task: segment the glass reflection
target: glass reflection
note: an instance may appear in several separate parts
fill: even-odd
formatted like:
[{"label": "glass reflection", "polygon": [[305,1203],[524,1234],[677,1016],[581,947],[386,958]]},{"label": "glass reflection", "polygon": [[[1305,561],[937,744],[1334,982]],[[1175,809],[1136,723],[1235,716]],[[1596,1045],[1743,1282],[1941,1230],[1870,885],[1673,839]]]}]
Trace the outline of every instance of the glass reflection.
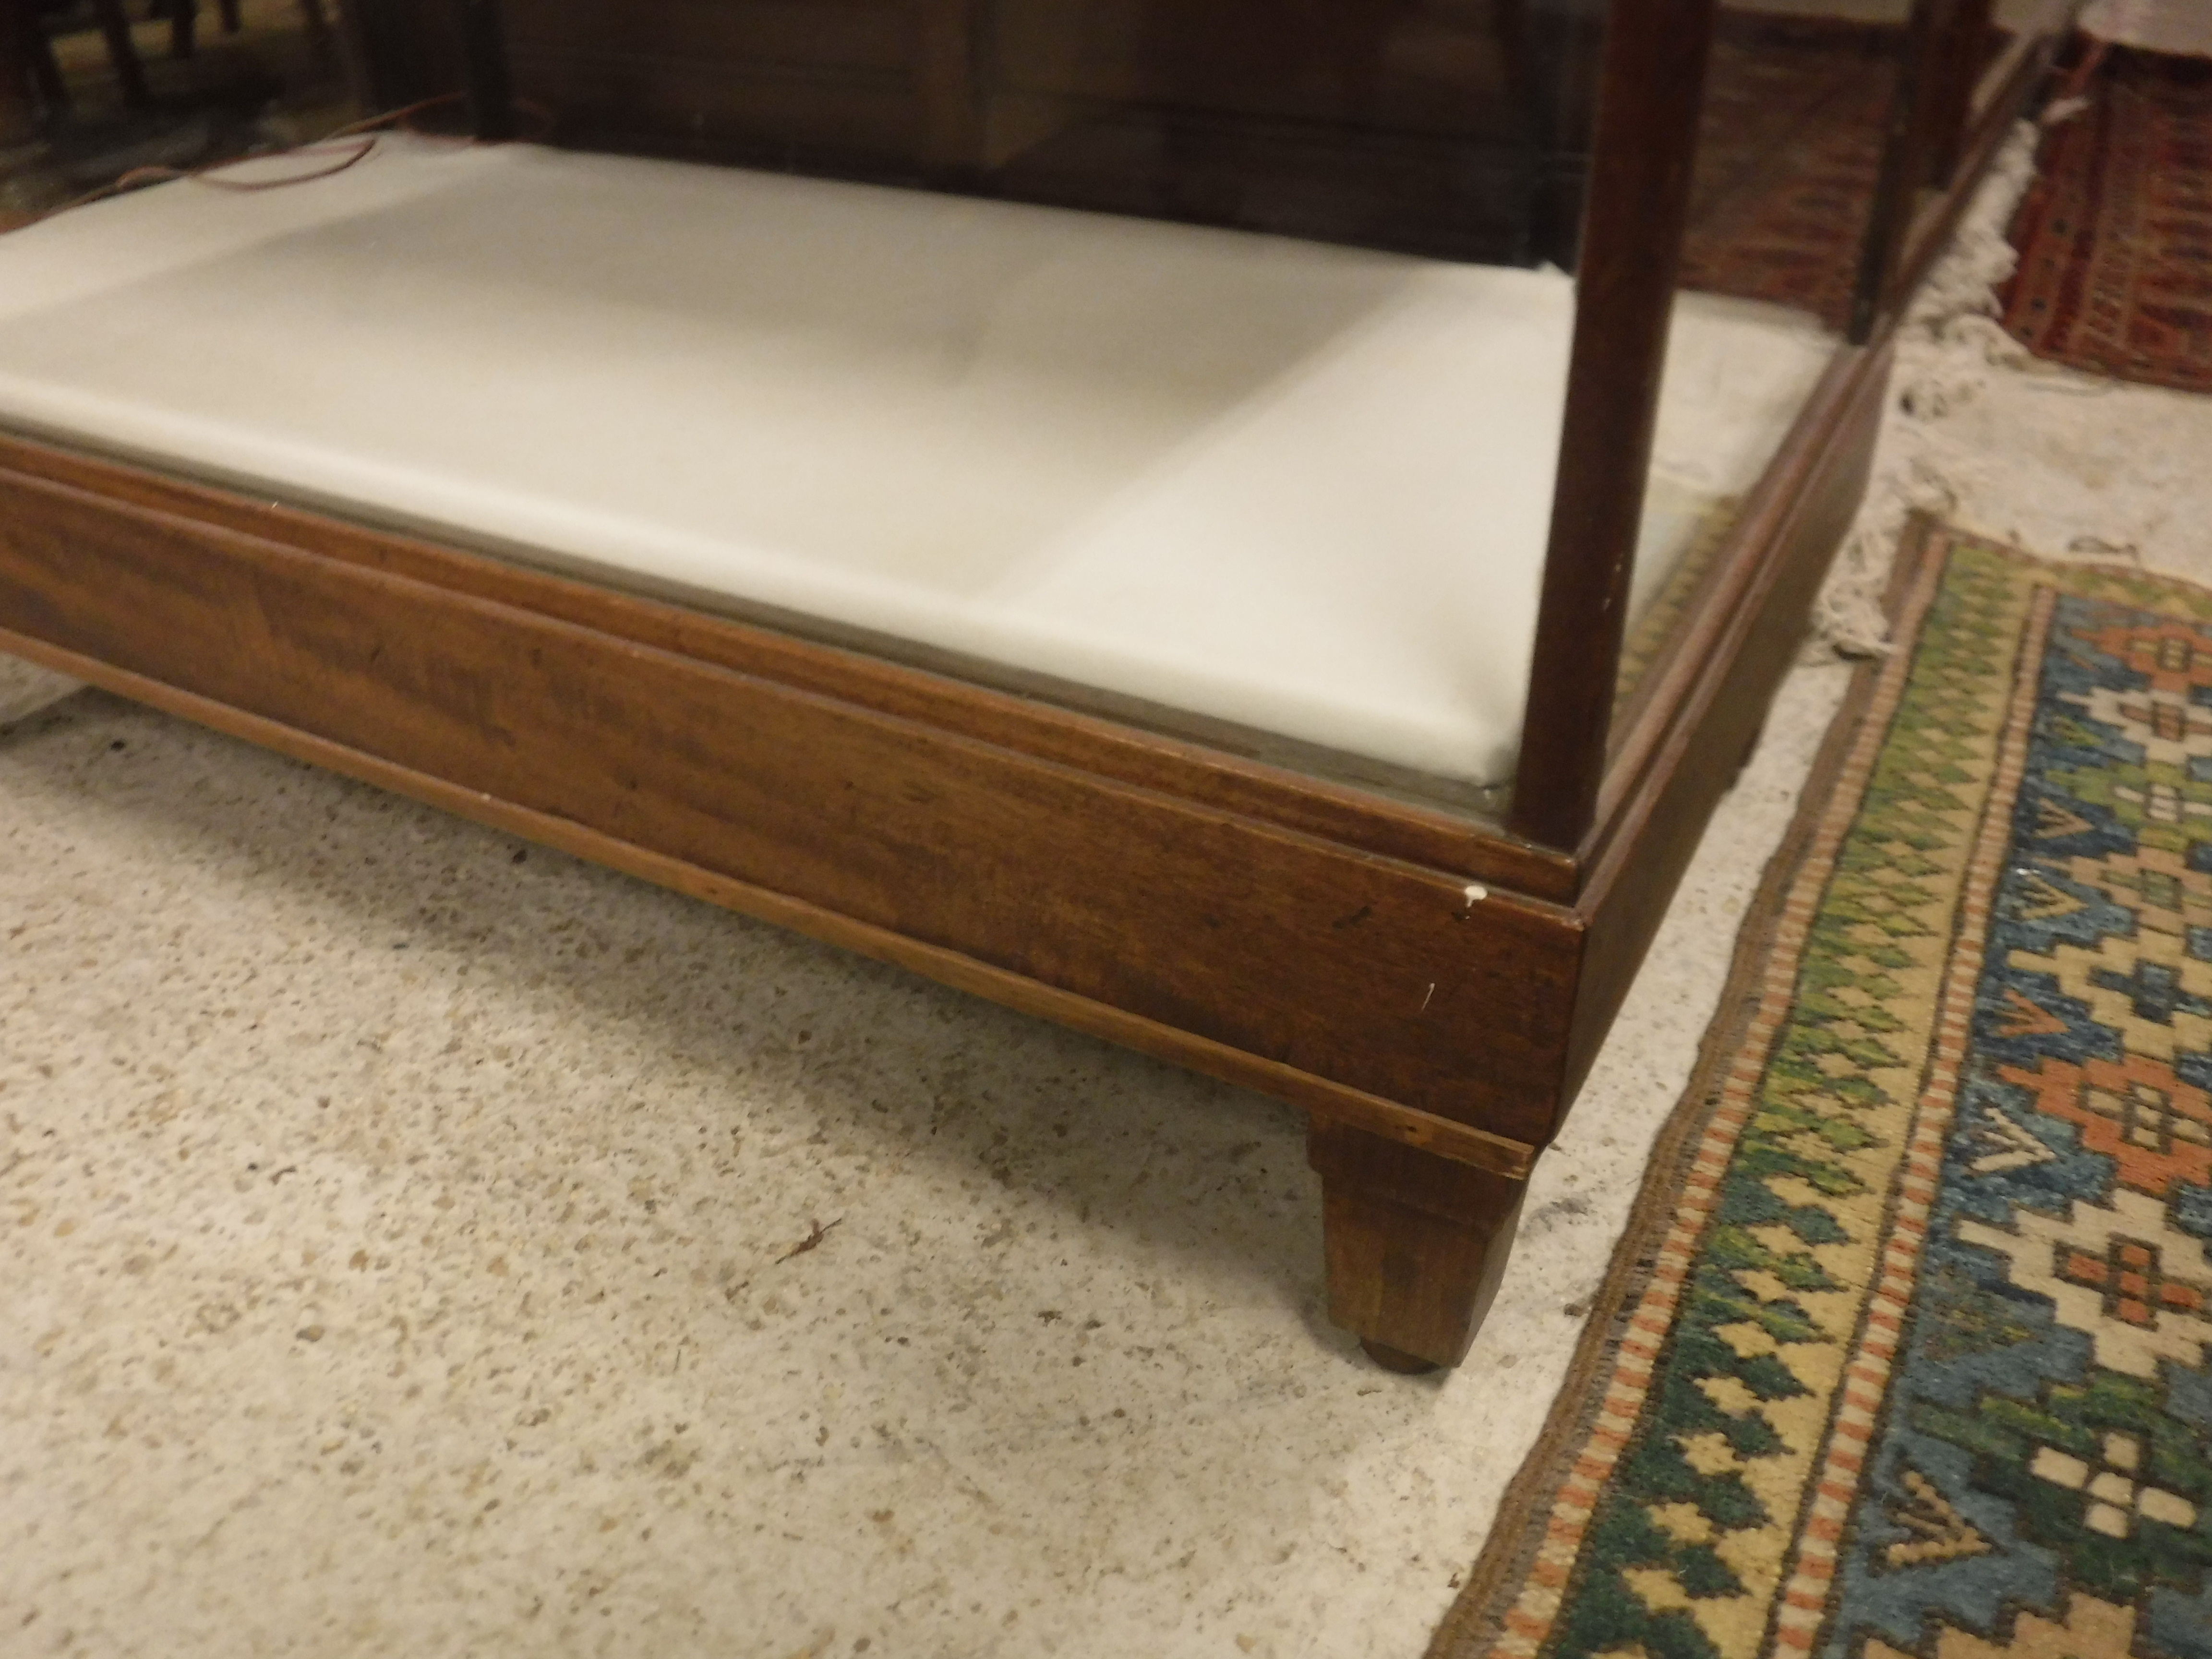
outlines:
[{"label": "glass reflection", "polygon": [[[686,151],[776,166],[1472,260],[1570,265],[1589,128],[1590,76],[1603,0],[857,0],[836,5],[741,0],[710,8],[665,0],[508,0],[505,8],[518,88],[560,115],[564,137],[586,145]],[[403,64],[386,84],[410,91],[426,78]]]},{"label": "glass reflection", "polygon": [[[962,605],[999,617],[1049,608],[1050,641],[963,644],[959,672],[1113,714],[1302,769],[1484,811],[1516,756],[1560,429],[1602,0],[854,0],[842,4],[507,0],[514,82],[574,146],[694,155],[988,199],[931,208],[932,244],[911,237],[881,261],[885,283],[903,292],[934,280],[944,250],[1005,248],[1000,279],[962,283],[961,337],[932,343],[957,404],[991,352],[1026,338],[1055,343],[1022,362],[1024,397],[1099,415],[1126,405],[1151,422],[1125,465],[1097,441],[997,479],[1017,450],[966,446],[933,479],[977,477],[963,512],[987,514],[996,576],[963,589]],[[936,519],[927,491],[869,530],[878,541],[915,540]],[[1032,524],[1012,511],[1079,463],[1087,481]],[[1250,337],[1249,363],[1210,380],[1226,344]],[[852,518],[799,502],[790,519],[818,528]],[[1030,204],[1130,216],[1103,222],[1027,214]],[[916,441],[965,428],[924,410]],[[920,209],[872,205],[872,220]]]},{"label": "glass reflection", "polygon": [[1572,19],[1557,8],[1507,0],[1030,0],[995,9],[989,28],[979,167],[997,193],[1515,264],[1566,258],[1585,125],[1570,107],[1578,82],[1565,51]]},{"label": "glass reflection", "polygon": [[[447,166],[421,135],[390,134],[374,167],[238,207],[222,258],[78,289],[68,315],[21,313],[0,337],[17,382],[3,418],[95,446],[123,441],[58,415],[94,378],[108,404],[198,434],[162,463],[879,650],[1306,769],[1483,811],[1515,759],[1564,403],[1600,0],[503,0],[514,83],[560,141],[526,166]],[[162,110],[231,111],[219,141],[148,158],[179,169],[347,121],[326,51],[336,22],[380,109],[447,92],[460,81],[451,6],[356,0],[340,15],[295,0],[247,0],[235,34],[209,9],[191,57],[171,52],[176,10],[150,20],[130,0],[129,41]],[[70,74],[70,108],[130,131],[141,100],[98,21],[125,0],[83,0],[44,32]],[[375,489],[300,459],[313,430],[324,456],[380,455]],[[601,149],[750,163],[742,172],[611,163]],[[125,348],[129,321],[160,306],[173,329]],[[935,188],[859,191],[836,179]]]},{"label": "glass reflection", "polygon": [[1871,216],[1886,126],[1899,76],[1910,0],[1834,0],[1834,15],[1820,15],[1779,0],[1762,0],[1762,9],[1723,8],[1711,57],[1680,283],[1684,289],[1772,304],[1806,314],[1839,331],[1849,319],[1861,250]]},{"label": "glass reflection", "polygon": [[1689,214],[1639,544],[1630,637],[1620,686],[1624,704],[1663,648],[1736,516],[1843,340],[1852,317],[1892,109],[1898,94],[1911,21],[1911,0],[1758,0],[1723,5],[1709,65]]},{"label": "glass reflection", "polygon": [[25,221],[142,167],[189,169],[301,142],[352,119],[359,112],[345,72],[332,0],[25,0],[0,8],[0,144],[10,147],[0,158],[0,226]]}]

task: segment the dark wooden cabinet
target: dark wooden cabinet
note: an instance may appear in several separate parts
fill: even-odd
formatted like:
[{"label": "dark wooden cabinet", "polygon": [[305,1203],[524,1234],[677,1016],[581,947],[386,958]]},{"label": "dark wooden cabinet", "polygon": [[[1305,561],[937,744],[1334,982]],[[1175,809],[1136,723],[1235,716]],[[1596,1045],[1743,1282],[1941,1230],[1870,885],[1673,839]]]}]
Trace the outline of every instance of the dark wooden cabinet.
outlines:
[{"label": "dark wooden cabinet", "polygon": [[[504,0],[489,32],[482,1],[356,0],[348,23],[379,97],[394,103],[507,85],[552,143],[951,192],[991,204],[1076,208],[1388,252],[1413,287],[1480,295],[1468,263],[1522,267],[1502,292],[1558,299],[1557,385],[1500,386],[1547,422],[1534,538],[1508,557],[1477,506],[1465,514],[1465,562],[1528,590],[1517,766],[1431,790],[1404,765],[1337,766],[1315,747],[1067,675],[1012,674],[797,609],[714,609],[648,586],[626,589],[460,520],[182,454],[1,403],[0,645],[134,697],[1277,1096],[1312,1114],[1335,1313],[1387,1364],[1455,1364],[1501,1268],[1522,1183],[1575,1097],[1701,833],[1753,738],[1868,475],[1897,310],[2050,50],[2047,31],[1988,50],[1988,18],[1967,0],[1931,0],[1892,25],[1765,14],[1694,0]],[[587,217],[546,233],[543,270],[493,262],[501,294],[623,304],[623,261],[647,274],[655,336],[712,351],[720,290],[653,271],[701,244],[689,228],[613,246]],[[450,293],[496,319],[496,298],[459,289],[466,218],[444,222],[412,272],[406,216],[383,208],[355,246],[380,263],[357,308]],[[779,342],[826,327],[806,290],[838,273],[798,268],[778,277]],[[1343,463],[1372,467],[1378,526],[1405,489],[1387,442],[1345,431]],[[422,404],[483,390],[426,358],[391,370]],[[26,384],[40,319],[0,313],[0,368]],[[609,441],[653,414],[622,402],[622,362],[593,379]],[[1283,373],[1249,377],[1271,398],[1322,361],[1285,334]],[[1351,545],[1340,576],[1383,581],[1394,567]],[[561,244],[572,234],[589,272],[562,289]],[[352,397],[296,403],[301,434]],[[20,245],[60,258],[66,219]],[[1090,314],[1079,288],[1058,326],[1081,332]],[[163,281],[164,307],[187,303],[185,272]],[[1419,380],[1419,336],[1390,371]],[[726,283],[733,330],[752,289]],[[1389,416],[1389,382],[1354,388]],[[1133,407],[1152,390],[1105,376]],[[1204,246],[1233,264],[1250,243]]]}]

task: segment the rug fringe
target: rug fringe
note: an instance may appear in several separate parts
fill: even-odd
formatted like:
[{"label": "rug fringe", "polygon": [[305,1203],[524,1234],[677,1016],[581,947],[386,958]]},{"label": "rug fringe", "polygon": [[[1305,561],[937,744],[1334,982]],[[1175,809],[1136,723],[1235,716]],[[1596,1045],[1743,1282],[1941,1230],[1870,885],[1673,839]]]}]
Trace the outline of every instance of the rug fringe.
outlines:
[{"label": "rug fringe", "polygon": [[1899,330],[1893,411],[1885,424],[1866,496],[1814,606],[1812,654],[1858,659],[1885,655],[1891,650],[1889,622],[1883,603],[1906,521],[1915,513],[1946,517],[1962,497],[1960,483],[1929,442],[1929,428],[1981,393],[1996,370],[2016,369],[2027,356],[1996,324],[1997,289],[2014,270],[2017,256],[2007,234],[2016,204],[2033,178],[2040,129],[2025,119],[2016,124],[1971,204],[1948,251],[1925,282]]}]

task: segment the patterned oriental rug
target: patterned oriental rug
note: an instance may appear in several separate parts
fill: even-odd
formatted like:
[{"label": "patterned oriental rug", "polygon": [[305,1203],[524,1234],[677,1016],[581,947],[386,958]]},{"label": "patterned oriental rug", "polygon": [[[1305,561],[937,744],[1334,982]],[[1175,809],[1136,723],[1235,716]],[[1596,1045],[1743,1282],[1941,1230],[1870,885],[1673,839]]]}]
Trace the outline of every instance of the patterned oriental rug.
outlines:
[{"label": "patterned oriental rug", "polygon": [[2022,203],[2012,232],[2020,267],[2001,297],[2003,326],[2037,356],[2099,374],[2190,391],[2212,391],[2212,61],[2114,51],[2089,88],[2087,109],[2051,130],[2040,161],[2039,179]]},{"label": "patterned oriental rug", "polygon": [[2203,1659],[2212,1655],[2212,591],[2110,568],[2053,565],[1923,521],[1913,527],[1896,597],[1899,651],[1863,674],[1767,878],[1698,1073],[1667,1130],[1560,1401],[1432,1651],[1433,1659]]},{"label": "patterned oriental rug", "polygon": [[1789,25],[1725,13],[1709,71],[1680,282],[1686,288],[1802,308],[1838,330],[1849,320],[1864,233],[1872,210],[1884,133],[1894,97],[1901,37],[1863,27],[1795,20]]}]

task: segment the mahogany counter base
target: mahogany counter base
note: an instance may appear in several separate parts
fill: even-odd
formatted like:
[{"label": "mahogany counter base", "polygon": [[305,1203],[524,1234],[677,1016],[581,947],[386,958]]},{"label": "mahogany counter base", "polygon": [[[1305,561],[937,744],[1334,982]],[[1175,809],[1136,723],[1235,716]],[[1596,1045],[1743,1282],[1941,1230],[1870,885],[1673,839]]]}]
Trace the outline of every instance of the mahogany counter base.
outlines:
[{"label": "mahogany counter base", "polygon": [[842,649],[47,445],[0,437],[0,648],[250,740],[1288,1101],[1311,1115],[1311,1161],[1322,1177],[1331,1315],[1389,1363],[1453,1364],[1463,1356],[1504,1265],[1526,1177],[1581,1081],[1697,841],[1790,659],[1811,597],[1863,487],[1887,364],[1882,354],[1844,350],[1753,499],[1672,658],[1656,665],[1623,728],[1598,828],[1583,848],[1543,849],[1455,817]]}]

